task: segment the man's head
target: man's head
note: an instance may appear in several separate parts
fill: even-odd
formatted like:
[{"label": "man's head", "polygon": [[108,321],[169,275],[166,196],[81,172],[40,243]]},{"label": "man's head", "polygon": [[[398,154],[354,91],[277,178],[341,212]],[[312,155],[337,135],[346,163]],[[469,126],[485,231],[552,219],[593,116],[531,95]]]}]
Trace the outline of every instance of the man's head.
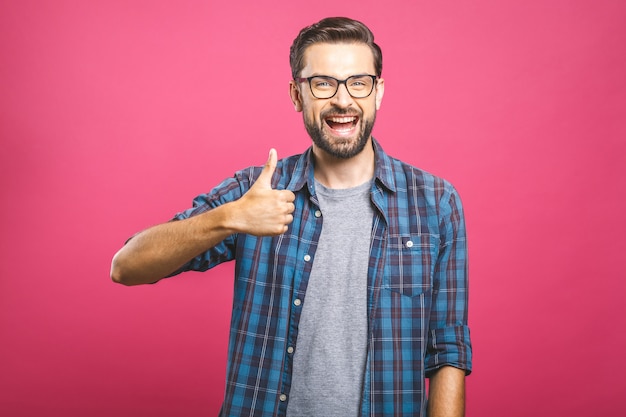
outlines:
[{"label": "man's head", "polygon": [[360,22],[346,18],[327,18],[302,30],[294,41],[290,52],[290,62],[294,79],[290,83],[290,94],[296,110],[302,111],[306,129],[313,141],[315,147],[336,158],[350,158],[360,153],[369,142],[377,111],[380,105],[384,91],[384,82],[380,77],[382,70],[382,52],[374,42],[374,37],[370,30]]}]

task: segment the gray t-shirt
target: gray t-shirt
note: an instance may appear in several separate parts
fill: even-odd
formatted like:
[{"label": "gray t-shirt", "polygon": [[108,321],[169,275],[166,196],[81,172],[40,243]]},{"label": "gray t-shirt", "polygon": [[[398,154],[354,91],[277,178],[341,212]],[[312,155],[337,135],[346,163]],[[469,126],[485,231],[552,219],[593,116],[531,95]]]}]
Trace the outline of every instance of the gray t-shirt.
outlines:
[{"label": "gray t-shirt", "polygon": [[365,368],[367,341],[367,277],[373,214],[373,209],[370,199],[371,181],[350,189],[329,189],[316,182],[316,190],[323,218],[323,226],[303,305],[294,354],[292,384],[288,400],[287,417],[354,417],[359,416]]}]

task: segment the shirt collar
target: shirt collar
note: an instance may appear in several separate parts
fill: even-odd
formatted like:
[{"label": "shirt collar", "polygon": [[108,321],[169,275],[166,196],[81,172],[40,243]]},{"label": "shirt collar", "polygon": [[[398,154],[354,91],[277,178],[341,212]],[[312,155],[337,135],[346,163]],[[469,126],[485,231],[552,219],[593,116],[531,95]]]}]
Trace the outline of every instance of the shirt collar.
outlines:
[{"label": "shirt collar", "polygon": [[393,166],[391,157],[387,155],[375,138],[372,138],[372,142],[375,153],[375,179],[379,181],[388,191],[392,192],[396,191],[395,179],[393,171]]},{"label": "shirt collar", "polygon": [[[314,164],[312,148],[311,146],[297,159],[291,179],[286,189],[296,192],[300,190],[306,185],[310,192],[314,195]],[[395,181],[393,173],[393,166],[391,158],[386,154],[376,139],[372,137],[372,144],[375,154],[375,169],[374,176],[377,181],[385,187],[388,191],[392,192],[396,191]]]}]

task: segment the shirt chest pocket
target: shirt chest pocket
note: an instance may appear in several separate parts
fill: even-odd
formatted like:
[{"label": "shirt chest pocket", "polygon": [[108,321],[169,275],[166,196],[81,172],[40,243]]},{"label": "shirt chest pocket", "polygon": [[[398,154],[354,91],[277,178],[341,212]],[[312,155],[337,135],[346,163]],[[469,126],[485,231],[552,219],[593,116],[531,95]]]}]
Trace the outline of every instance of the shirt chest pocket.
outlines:
[{"label": "shirt chest pocket", "polygon": [[439,236],[423,233],[419,235],[390,235],[388,239],[385,272],[383,280],[383,288],[411,297],[417,296],[432,289],[434,267],[439,253]]}]

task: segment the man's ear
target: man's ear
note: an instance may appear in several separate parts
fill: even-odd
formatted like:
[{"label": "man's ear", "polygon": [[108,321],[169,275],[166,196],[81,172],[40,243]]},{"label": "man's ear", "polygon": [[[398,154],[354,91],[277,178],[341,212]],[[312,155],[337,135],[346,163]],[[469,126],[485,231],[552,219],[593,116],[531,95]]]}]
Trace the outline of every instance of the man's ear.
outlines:
[{"label": "man's ear", "polygon": [[380,78],[377,80],[376,93],[376,97],[375,95],[376,103],[376,110],[379,110],[381,106],[382,101],[384,94],[384,79]]},{"label": "man's ear", "polygon": [[295,111],[300,112],[302,111],[302,98],[298,86],[294,80],[291,80],[289,84],[291,100],[294,106]]}]

